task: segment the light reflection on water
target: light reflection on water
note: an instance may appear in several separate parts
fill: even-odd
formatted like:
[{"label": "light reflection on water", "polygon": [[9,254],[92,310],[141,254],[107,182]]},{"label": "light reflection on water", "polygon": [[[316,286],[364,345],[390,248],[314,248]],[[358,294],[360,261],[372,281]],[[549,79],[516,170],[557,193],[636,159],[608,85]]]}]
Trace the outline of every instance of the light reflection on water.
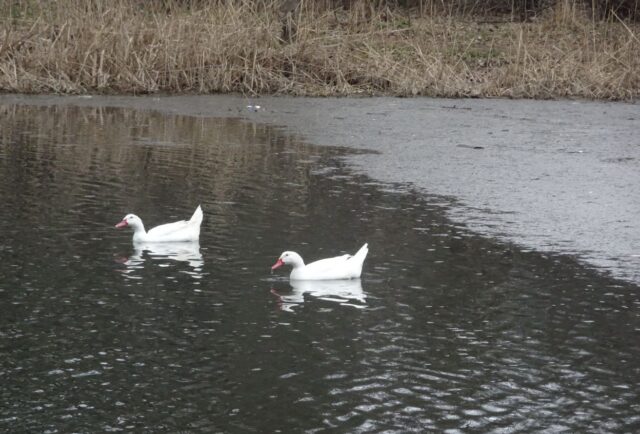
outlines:
[{"label": "light reflection on water", "polygon": [[144,268],[144,264],[147,260],[156,262],[159,267],[172,267],[171,261],[185,262],[192,269],[191,271],[181,270],[186,273],[197,279],[202,278],[202,272],[204,264],[203,256],[200,251],[200,246],[199,242],[174,242],[172,243],[140,243],[134,244],[132,253],[128,256],[123,255],[117,258],[116,262],[126,265],[126,269],[122,272],[130,277],[135,277],[135,271]]},{"label": "light reflection on water", "polygon": [[350,280],[305,281],[296,280],[290,281],[291,291],[280,293],[274,289],[272,292],[278,299],[279,307],[283,310],[292,312],[295,306],[305,302],[305,294],[326,301],[332,301],[344,306],[351,306],[363,309],[366,305],[366,295],[362,288],[361,279],[352,279]]},{"label": "light reflection on water", "polygon": [[[343,151],[307,146],[270,128],[228,120],[211,120],[123,110],[3,106],[0,133],[0,352],[0,429],[8,431],[94,431],[293,432],[327,430],[341,432],[449,432],[636,431],[640,424],[639,288],[602,277],[565,258],[528,252],[473,235],[444,217],[444,199],[426,200],[409,192],[383,191],[375,182],[350,174],[336,157]],[[292,283],[268,271],[281,251],[293,248],[305,257],[321,258],[355,250],[365,240],[371,246],[361,281]],[[144,215],[150,226],[181,218],[201,202],[205,213],[199,246],[131,246],[131,234],[113,229],[113,222],[129,211]]]}]

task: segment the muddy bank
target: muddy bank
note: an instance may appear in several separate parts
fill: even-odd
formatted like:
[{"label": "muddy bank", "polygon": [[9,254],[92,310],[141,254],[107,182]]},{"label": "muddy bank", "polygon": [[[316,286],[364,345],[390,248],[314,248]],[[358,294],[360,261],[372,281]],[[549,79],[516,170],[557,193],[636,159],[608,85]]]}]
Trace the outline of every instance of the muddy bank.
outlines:
[{"label": "muddy bank", "polygon": [[392,7],[399,2],[355,1],[349,8],[331,7],[330,2],[270,1],[222,1],[215,0],[144,2],[132,0],[86,2],[33,0],[0,2],[0,13],[9,18],[0,29],[0,91],[36,94],[50,93],[63,94],[214,94],[235,92],[251,95],[330,96],[418,96],[441,97],[584,98],[599,100],[634,100],[640,96],[639,24],[631,20],[622,22],[619,17],[633,17],[633,13],[620,8],[620,0],[616,0],[616,19],[599,20],[591,1],[548,1],[535,17],[524,17],[532,2],[520,2],[528,7],[517,12],[516,2],[501,0],[506,9],[493,8],[482,2],[461,1],[482,15],[452,2],[431,1],[414,8]]},{"label": "muddy bank", "polygon": [[[353,155],[350,159],[355,168],[381,181],[406,184],[427,194],[448,197],[455,204],[450,211],[450,217],[481,233],[516,243],[526,248],[573,255],[617,277],[640,282],[640,191],[640,138],[637,133],[640,123],[639,106],[632,104],[561,101],[467,100],[378,98],[368,99],[263,98],[253,101],[234,96],[119,97],[32,97],[5,95],[0,98],[2,104],[62,104],[130,107],[172,113],[220,117],[241,117],[254,122],[280,125],[314,143],[379,151],[375,153]],[[248,104],[259,104],[262,108],[256,112],[247,110]]]}]

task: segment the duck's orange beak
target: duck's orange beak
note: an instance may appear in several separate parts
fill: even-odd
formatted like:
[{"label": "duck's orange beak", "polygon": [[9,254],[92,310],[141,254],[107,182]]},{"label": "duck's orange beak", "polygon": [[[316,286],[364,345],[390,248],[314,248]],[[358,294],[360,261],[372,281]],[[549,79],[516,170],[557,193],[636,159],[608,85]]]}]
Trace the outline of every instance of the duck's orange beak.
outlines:
[{"label": "duck's orange beak", "polygon": [[279,258],[277,261],[271,268],[272,271],[284,265],[284,264],[283,260]]},{"label": "duck's orange beak", "polygon": [[115,228],[122,228],[128,226],[128,224],[126,220],[122,220],[122,221],[115,225]]}]

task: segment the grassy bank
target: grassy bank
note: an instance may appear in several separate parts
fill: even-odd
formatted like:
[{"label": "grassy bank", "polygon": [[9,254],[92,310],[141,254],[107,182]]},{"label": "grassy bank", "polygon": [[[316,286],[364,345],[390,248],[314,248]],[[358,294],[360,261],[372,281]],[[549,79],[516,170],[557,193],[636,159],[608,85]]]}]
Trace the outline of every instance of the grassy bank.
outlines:
[{"label": "grassy bank", "polygon": [[626,100],[640,97],[640,25],[613,17],[606,20],[592,19],[582,2],[560,1],[530,21],[518,22],[506,16],[480,17],[427,8],[402,9],[372,8],[368,2],[358,3],[347,9],[321,8],[317,2],[303,1],[302,6],[285,15],[279,2],[258,5],[250,1],[167,1],[155,3],[136,0],[51,1],[43,0],[0,0],[3,23],[0,29],[0,90],[7,92],[110,93],[200,93],[241,92],[247,94],[340,95],[383,94],[387,95],[472,96],[531,98],[573,97]]}]

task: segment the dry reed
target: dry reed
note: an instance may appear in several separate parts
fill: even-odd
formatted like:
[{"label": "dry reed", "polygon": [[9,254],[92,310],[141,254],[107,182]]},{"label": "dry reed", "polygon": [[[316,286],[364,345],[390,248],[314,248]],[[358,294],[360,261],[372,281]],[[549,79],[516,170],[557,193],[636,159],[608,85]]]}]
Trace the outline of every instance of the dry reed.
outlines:
[{"label": "dry reed", "polygon": [[569,97],[628,100],[640,96],[640,28],[637,24],[616,19],[596,21],[576,2],[562,0],[532,22],[481,19],[413,10],[374,9],[361,2],[347,10],[325,8],[307,0],[285,20],[276,2],[166,0],[154,8],[139,0],[57,0],[0,0],[0,11],[4,17],[0,31],[0,90],[7,92],[45,93],[223,93],[313,95],[422,95],[452,97],[495,97],[540,98]]}]

